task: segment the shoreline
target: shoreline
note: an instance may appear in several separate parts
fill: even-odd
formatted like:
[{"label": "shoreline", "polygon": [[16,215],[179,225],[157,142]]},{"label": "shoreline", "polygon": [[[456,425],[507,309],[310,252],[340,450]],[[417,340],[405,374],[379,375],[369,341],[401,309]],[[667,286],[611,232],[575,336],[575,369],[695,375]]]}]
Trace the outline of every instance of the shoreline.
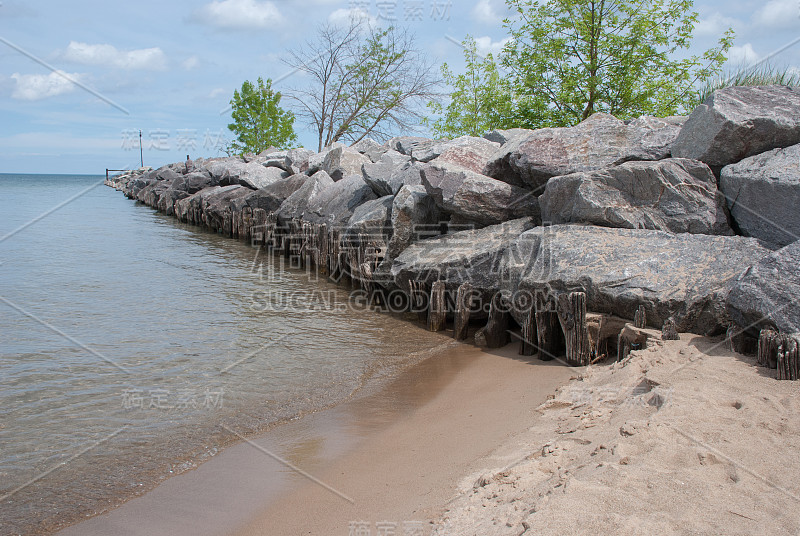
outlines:
[{"label": "shoreline", "polygon": [[[397,523],[423,520],[410,517],[424,513],[426,524],[436,519],[466,473],[480,469],[486,454],[527,428],[532,411],[575,372],[559,364],[516,355],[515,344],[491,352],[462,344],[416,364],[377,391],[306,416],[230,446],[194,470],[170,478],[152,490],[112,510],[61,530],[58,535],[87,534],[257,534],[266,522],[269,534],[296,533],[311,505],[320,510],[317,523],[328,523],[320,534],[337,533],[348,534],[350,521],[362,521],[371,512],[373,524],[394,518]],[[384,476],[389,495],[375,495],[376,473]],[[420,476],[425,493],[410,484],[414,470],[428,469]],[[416,453],[428,442],[424,458]],[[330,533],[331,522],[341,529]],[[352,506],[342,496],[354,499]]]}]

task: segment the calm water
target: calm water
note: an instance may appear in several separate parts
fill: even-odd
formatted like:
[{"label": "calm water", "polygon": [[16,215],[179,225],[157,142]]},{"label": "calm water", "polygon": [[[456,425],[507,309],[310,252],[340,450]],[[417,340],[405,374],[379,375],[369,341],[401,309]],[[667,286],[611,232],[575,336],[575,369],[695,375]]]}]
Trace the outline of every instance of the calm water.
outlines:
[{"label": "calm water", "polygon": [[246,434],[343,400],[393,374],[447,340],[397,317],[348,307],[348,291],[281,266],[281,261],[247,244],[181,224],[102,185],[100,176],[0,175],[0,519],[0,534],[41,532],[103,510],[205,460],[235,437],[227,429]]}]

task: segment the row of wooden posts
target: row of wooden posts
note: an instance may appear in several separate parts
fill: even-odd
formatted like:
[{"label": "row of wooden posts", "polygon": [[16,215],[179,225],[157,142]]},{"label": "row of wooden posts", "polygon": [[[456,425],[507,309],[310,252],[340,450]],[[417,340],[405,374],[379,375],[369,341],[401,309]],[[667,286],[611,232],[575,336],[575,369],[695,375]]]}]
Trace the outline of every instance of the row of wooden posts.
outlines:
[{"label": "row of wooden posts", "polygon": [[[337,282],[347,282],[364,290],[377,301],[381,300],[380,286],[372,278],[385,254],[385,244],[370,233],[350,233],[343,236],[339,228],[322,223],[309,223],[297,217],[282,223],[276,214],[259,209],[244,210],[231,220],[231,234],[271,247],[297,259],[298,267],[314,266]],[[519,354],[529,356],[538,353],[541,359],[552,359],[564,354],[566,363],[575,366],[586,366],[605,355],[601,350],[603,326],[601,316],[597,339],[591,342],[587,325],[587,298],[585,292],[571,292],[558,295],[554,302],[546,303],[541,295],[523,318],[519,340]],[[454,303],[448,304],[445,281],[410,281],[408,291],[409,305],[432,332],[444,330],[449,316],[453,317],[453,335],[456,340],[466,340],[469,335],[470,319],[477,293],[470,283],[466,282],[457,287]],[[758,364],[777,369],[777,379],[800,380],[800,336],[778,333],[772,330],[762,330],[758,345]],[[498,291],[490,300],[487,323],[475,333],[476,343],[491,348],[499,348],[509,343],[512,336],[509,326],[512,319],[506,296]],[[631,351],[646,346],[647,336],[642,334],[646,324],[645,308],[640,305],[634,316],[633,329],[622,329],[617,336],[617,360],[625,359]],[[662,327],[662,340],[679,339],[674,321],[670,317]]]}]

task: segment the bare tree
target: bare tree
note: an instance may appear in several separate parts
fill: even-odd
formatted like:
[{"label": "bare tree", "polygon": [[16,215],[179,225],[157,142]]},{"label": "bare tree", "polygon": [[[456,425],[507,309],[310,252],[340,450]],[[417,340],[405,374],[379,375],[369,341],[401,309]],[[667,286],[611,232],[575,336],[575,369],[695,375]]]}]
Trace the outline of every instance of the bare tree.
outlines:
[{"label": "bare tree", "polygon": [[432,63],[428,62],[421,51],[414,48],[414,38],[406,32],[392,27],[386,30],[376,29],[364,20],[352,20],[348,27],[339,27],[329,24],[321,26],[314,40],[308,41],[304,48],[289,53],[286,63],[300,72],[306,73],[311,81],[306,87],[286,92],[299,106],[298,115],[309,123],[318,135],[319,151],[335,142],[344,140],[355,143],[368,136],[387,140],[393,132],[412,130],[421,123],[424,104],[438,97],[437,88],[440,82]]}]

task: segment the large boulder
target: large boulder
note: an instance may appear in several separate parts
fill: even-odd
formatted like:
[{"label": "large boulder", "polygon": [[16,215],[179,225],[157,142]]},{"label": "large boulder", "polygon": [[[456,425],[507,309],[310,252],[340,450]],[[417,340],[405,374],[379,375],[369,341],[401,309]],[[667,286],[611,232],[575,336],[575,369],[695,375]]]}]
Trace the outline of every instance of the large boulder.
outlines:
[{"label": "large boulder", "polygon": [[345,242],[352,245],[371,246],[385,252],[391,233],[391,219],[392,205],[394,196],[384,196],[384,197],[365,202],[357,207],[347,223],[343,238]]},{"label": "large boulder", "polygon": [[491,225],[518,218],[529,216],[541,222],[537,199],[528,191],[446,162],[432,163],[422,166],[421,177],[427,192],[434,200],[441,210],[452,215],[456,223],[473,223],[479,226]]},{"label": "large boulder", "polygon": [[210,229],[222,231],[227,234],[230,234],[232,230],[232,219],[233,213],[232,206],[232,202],[237,199],[248,195],[253,191],[244,186],[238,185],[231,185],[214,189],[208,196],[204,197],[202,207],[202,220]]},{"label": "large boulder", "polygon": [[765,86],[755,87],[735,86],[718,90],[692,112],[682,129],[673,147],[673,156],[697,159],[703,161],[716,170],[722,167],[759,153],[800,143],[800,88],[781,86]]},{"label": "large boulder", "polygon": [[453,292],[463,283],[468,282],[481,293],[487,302],[493,293],[501,289],[503,282],[502,273],[507,262],[506,253],[518,237],[536,225],[531,218],[522,218],[479,229],[462,231],[412,243],[395,259],[391,266],[390,273],[396,285],[401,289],[409,291],[409,281],[417,281],[429,284],[440,280],[444,281],[447,290]]},{"label": "large boulder", "polygon": [[800,305],[797,300],[800,295],[800,242],[796,242],[762,258],[741,274],[734,284],[727,301],[728,310],[733,320],[739,328],[744,329],[757,336],[760,329],[767,328],[776,328],[782,332],[791,333],[800,332]]},{"label": "large boulder", "polygon": [[575,127],[541,129],[513,139],[501,147],[489,161],[484,169],[483,174],[511,184],[532,189],[537,196],[551,177],[578,172],[590,171],[635,160],[660,160],[670,156],[671,147],[681,128],[675,122],[646,116],[627,123],[605,113],[596,113]]},{"label": "large boulder", "polygon": [[335,184],[333,180],[328,174],[323,171],[319,171],[304,181],[302,185],[288,196],[282,203],[276,212],[278,217],[284,221],[288,221],[294,218],[304,218],[306,214],[310,213],[310,205],[316,202],[318,197],[327,189],[331,187]]},{"label": "large boulder", "polygon": [[245,203],[248,207],[263,209],[266,213],[277,212],[286,199],[306,184],[311,178],[301,172],[290,177],[274,183],[266,187],[250,193],[245,199]]},{"label": "large boulder", "polygon": [[756,239],[742,237],[675,234],[661,231],[611,228],[577,225],[557,225],[533,229],[521,235],[513,245],[504,274],[506,289],[515,294],[517,302],[526,302],[519,297],[580,291],[587,293],[588,310],[633,319],[638,306],[644,306],[648,326],[659,328],[672,315],[679,330],[703,334],[720,332],[730,323],[725,304],[731,286],[738,275],[749,266],[769,253]]},{"label": "large boulder", "polygon": [[758,238],[781,247],[800,240],[800,143],[784,149],[777,149],[747,158],[735,164],[725,166],[722,170],[720,180],[720,188],[727,200],[732,217],[742,234]]},{"label": "large boulder", "polygon": [[415,148],[421,150],[432,145],[434,141],[428,138],[413,136],[398,136],[387,141],[385,145],[387,149],[394,150],[408,156],[412,156],[412,152]]},{"label": "large boulder", "polygon": [[608,227],[660,230],[683,233],[732,235],[732,231],[728,222],[723,195],[717,190],[715,177],[708,166],[699,161],[684,159],[667,159],[655,162],[630,162],[596,171],[576,173],[552,178],[547,184],[544,194],[539,197],[543,220],[554,224],[565,223],[585,223]]},{"label": "large boulder", "polygon": [[[350,175],[317,191],[309,198],[301,217],[305,220],[314,223],[326,223],[331,226],[344,228],[350,219],[357,207],[378,197],[360,175]],[[304,190],[305,186],[290,197],[287,201]],[[281,212],[285,209],[282,205]]]},{"label": "large boulder", "polygon": [[352,145],[350,148],[368,157],[373,162],[377,162],[381,157],[385,153],[389,150],[388,148],[374,140],[367,137]]},{"label": "large boulder", "polygon": [[486,139],[467,136],[462,137],[437,144],[434,151],[438,155],[431,161],[451,163],[478,173],[482,173],[489,160],[499,148],[500,144]]},{"label": "large boulder", "polygon": [[330,150],[325,157],[322,168],[335,181],[340,181],[343,177],[351,175],[360,175],[362,166],[372,162],[369,158],[354,150],[347,147],[337,147]]},{"label": "large boulder", "polygon": [[435,237],[441,234],[440,213],[434,201],[421,184],[411,186],[403,186],[393,199],[390,222],[392,231],[385,256],[380,270],[388,273],[392,263],[408,246],[420,240]]},{"label": "large boulder", "polygon": [[219,180],[212,177],[209,173],[203,172],[191,172],[184,177],[182,190],[183,189],[190,194],[194,194],[206,188],[219,185]]},{"label": "large boulder", "polygon": [[510,141],[515,138],[533,133],[533,130],[520,128],[513,128],[511,129],[496,129],[488,132],[483,135],[484,138],[490,141],[498,143],[502,145]]},{"label": "large boulder", "polygon": [[395,194],[403,184],[401,181],[393,180],[405,176],[399,172],[403,165],[410,162],[411,158],[396,151],[392,150],[387,150],[380,158],[377,162],[365,163],[362,167],[361,172],[365,181],[371,186],[377,195],[382,196]]},{"label": "large boulder", "polygon": [[252,189],[257,189],[265,187],[273,183],[290,175],[280,168],[272,167],[265,167],[258,161],[243,162],[238,156],[210,162],[204,169],[219,185],[242,185]]}]

